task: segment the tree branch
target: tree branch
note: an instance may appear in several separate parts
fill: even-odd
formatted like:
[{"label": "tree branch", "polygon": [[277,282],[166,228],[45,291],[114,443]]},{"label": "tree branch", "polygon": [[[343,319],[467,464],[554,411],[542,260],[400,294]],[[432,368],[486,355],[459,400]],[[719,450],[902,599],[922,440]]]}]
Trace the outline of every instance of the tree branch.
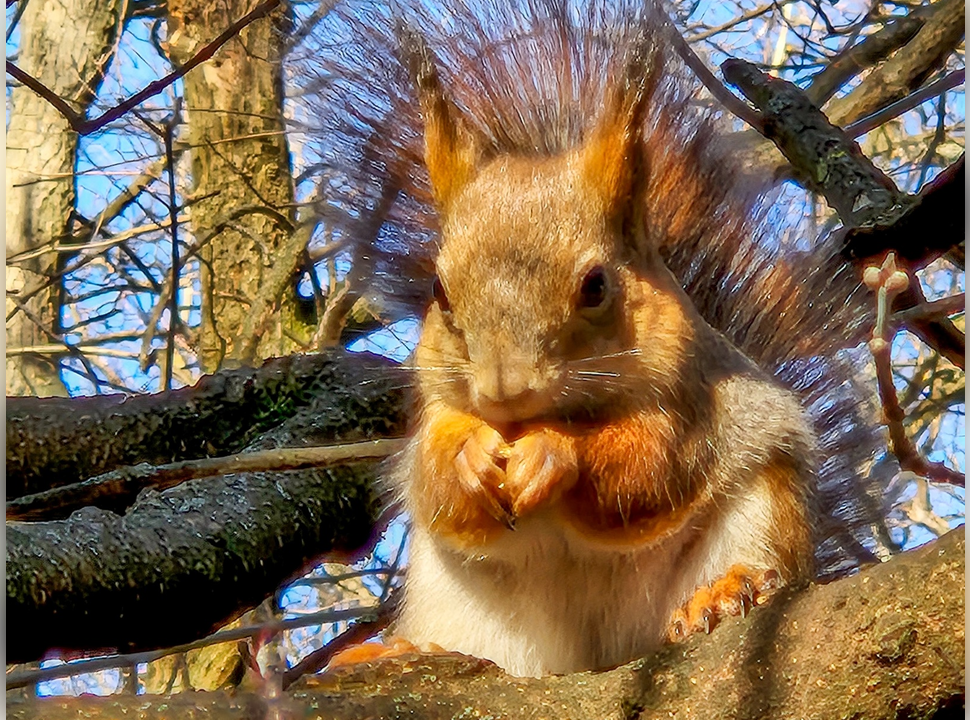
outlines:
[{"label": "tree branch", "polygon": [[267,15],[279,5],[280,0],[265,0],[251,11],[231,25],[214,40],[203,47],[185,64],[162,78],[151,82],[138,92],[106,111],[96,118],[87,120],[54,92],[10,61],[6,61],[6,72],[45,99],[62,114],[74,131],[81,135],[87,135],[100,129],[109,123],[121,117],[147,99],[161,92],[180,78],[199,65],[212,57],[219,48],[235,36],[245,27],[254,21]]},{"label": "tree branch", "polygon": [[862,720],[908,717],[939,717],[960,712],[964,699],[964,532],[961,528],[926,546],[842,580],[797,591],[785,590],[744,618],[729,618],[710,635],[696,637],[684,645],[669,646],[655,656],[610,671],[533,679],[510,678],[488,662],[454,654],[406,656],[338,669],[325,675],[306,678],[281,695],[240,692],[190,693],[168,697],[116,696],[105,698],[8,698],[7,716],[14,719],[116,716],[136,710],[144,718],[178,718],[203,711],[209,717],[323,716],[328,718],[407,717],[428,720],[459,717],[606,719],[610,720],[731,717],[782,720],[811,717],[851,717]]},{"label": "tree branch", "polygon": [[[270,359],[259,368],[227,369],[201,379],[195,386],[159,395],[129,396],[114,395],[83,398],[7,398],[6,473],[8,499],[82,481],[119,468],[144,463],[156,465],[238,452],[259,433],[276,426],[326,397],[335,405],[322,416],[332,433],[330,442],[400,435],[403,399],[399,391],[383,396],[367,388],[381,386],[380,378],[393,377],[406,384],[406,377],[393,363],[374,356],[335,350],[323,354]],[[365,423],[360,432],[354,430],[355,418]],[[384,426],[374,418],[385,417]]]},{"label": "tree branch", "polygon": [[[7,523],[7,661],[36,660],[50,648],[94,649],[107,646],[124,650],[154,648],[194,640],[259,602],[321,554],[334,550],[353,551],[368,542],[380,506],[372,488],[374,462],[317,470],[241,474],[188,482],[163,492],[145,491],[123,516],[88,507],[59,522]],[[42,410],[12,421],[27,446],[31,435],[24,426],[33,423],[37,434],[62,414],[55,436],[44,450],[58,461],[39,453],[42,474],[33,483],[45,486],[45,473],[93,454],[96,464],[111,466],[128,450],[134,457],[176,449],[205,455],[208,447],[253,438],[253,429],[273,425],[248,446],[251,451],[402,435],[405,428],[403,389],[409,376],[382,358],[336,351],[319,356],[298,356],[269,362],[261,369],[218,373],[203,380],[199,386],[162,395],[123,399],[94,398],[69,402],[27,399],[17,405]],[[174,607],[193,607],[190,615],[169,612]],[[8,437],[8,450],[18,447]]]},{"label": "tree branch", "polygon": [[860,84],[844,97],[832,100],[826,107],[826,114],[835,125],[844,126],[869,115],[916,90],[931,76],[943,66],[947,58],[959,44],[965,33],[965,17],[966,9],[963,0],[940,0],[931,5],[932,10],[928,11],[925,22],[913,38],[881,65],[870,72]]},{"label": "tree branch", "polygon": [[188,480],[246,472],[278,472],[326,467],[350,462],[382,459],[403,449],[405,441],[401,439],[379,439],[362,442],[306,448],[291,448],[241,453],[229,456],[177,462],[155,467],[142,464],[113,471],[89,480],[21,497],[6,503],[6,520],[27,520],[56,519],[65,517],[73,511],[89,505],[97,506],[106,499],[110,504],[129,503],[144,489],[165,490]]}]

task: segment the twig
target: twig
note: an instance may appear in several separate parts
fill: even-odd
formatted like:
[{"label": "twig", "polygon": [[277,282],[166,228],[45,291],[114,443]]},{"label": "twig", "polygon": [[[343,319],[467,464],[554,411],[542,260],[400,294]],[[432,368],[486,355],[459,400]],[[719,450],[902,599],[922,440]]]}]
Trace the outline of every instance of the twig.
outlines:
[{"label": "twig", "polygon": [[399,576],[401,573],[390,568],[375,568],[352,571],[333,575],[319,576],[305,576],[287,585],[287,589],[295,587],[303,587],[330,586],[353,579],[357,579],[363,577],[371,577],[382,576],[387,577]]},{"label": "twig", "polygon": [[401,592],[393,591],[386,600],[379,605],[373,619],[359,620],[345,632],[338,636],[321,648],[309,654],[298,663],[284,672],[282,685],[284,690],[303,675],[312,674],[326,666],[337,653],[353,645],[359,644],[388,627],[390,623],[396,616],[400,602]]},{"label": "twig", "polygon": [[143,464],[112,471],[86,481],[55,488],[9,501],[6,506],[7,520],[29,520],[49,517],[53,514],[62,515],[77,508],[93,504],[99,499],[106,498],[116,502],[121,498],[132,496],[144,488],[163,490],[190,479],[244,472],[271,471],[275,472],[320,467],[343,463],[384,458],[404,448],[404,439],[380,439],[356,443],[308,448],[288,448],[237,454],[223,457],[184,461],[155,466]]},{"label": "twig", "polygon": [[[172,390],[173,369],[176,339],[180,324],[178,297],[180,274],[178,223],[178,202],[175,171],[175,155],[173,145],[173,138],[177,127],[181,120],[181,101],[177,99],[173,111],[162,127],[157,126],[145,118],[141,119],[150,130],[160,137],[164,143],[169,196],[168,205],[171,233],[171,267],[169,280],[171,284],[168,306],[169,312],[163,384],[163,391]],[[153,323],[146,334],[150,334],[154,327]],[[146,361],[148,355],[143,348]]]},{"label": "twig", "polygon": [[910,282],[907,273],[896,268],[894,253],[889,252],[881,267],[869,266],[864,273],[864,283],[877,294],[877,313],[876,322],[869,345],[875,364],[878,389],[883,411],[883,418],[889,432],[891,450],[899,462],[901,468],[935,481],[965,486],[965,476],[940,463],[930,462],[920,455],[906,433],[903,422],[905,415],[900,405],[893,381],[891,358],[891,347],[892,333],[888,322],[890,309],[894,297],[908,288]]},{"label": "twig", "polygon": [[701,31],[686,38],[687,42],[694,43],[699,42],[750,20],[755,19],[789,2],[791,0],[783,0],[777,1],[773,0],[772,2],[759,6],[736,17],[728,21],[721,25]]},{"label": "twig", "polygon": [[943,298],[935,301],[922,303],[913,307],[895,312],[892,318],[894,322],[907,323],[916,320],[936,320],[948,317],[964,311],[966,302],[965,293],[959,294]]},{"label": "twig", "polygon": [[250,12],[232,24],[214,40],[202,48],[185,64],[158,80],[152,82],[130,97],[106,111],[95,119],[87,120],[54,92],[8,60],[5,65],[7,73],[31,89],[46,100],[65,117],[72,129],[80,135],[90,134],[122,116],[145,100],[161,92],[177,80],[199,65],[212,57],[219,48],[235,36],[250,23],[269,14],[280,4],[281,0],[265,0]]},{"label": "twig", "polygon": [[354,608],[346,610],[326,610],[284,620],[273,620],[255,625],[221,630],[206,637],[192,642],[157,650],[126,654],[115,654],[102,657],[76,661],[53,667],[9,673],[6,677],[6,690],[10,690],[44,681],[123,666],[132,667],[138,664],[153,662],[165,656],[187,652],[194,649],[222,643],[241,640],[269,632],[276,632],[326,623],[379,616],[380,609]]},{"label": "twig", "polygon": [[965,79],[965,69],[960,69],[893,103],[880,110],[865,117],[845,127],[845,133],[850,137],[857,137],[871,131],[892,119],[932,98],[936,97],[947,91],[964,83]]},{"label": "twig", "polygon": [[713,96],[717,100],[730,112],[763,134],[764,125],[761,116],[737,97],[718,80],[706,65],[696,54],[686,41],[672,24],[667,22],[668,35],[677,53]]}]

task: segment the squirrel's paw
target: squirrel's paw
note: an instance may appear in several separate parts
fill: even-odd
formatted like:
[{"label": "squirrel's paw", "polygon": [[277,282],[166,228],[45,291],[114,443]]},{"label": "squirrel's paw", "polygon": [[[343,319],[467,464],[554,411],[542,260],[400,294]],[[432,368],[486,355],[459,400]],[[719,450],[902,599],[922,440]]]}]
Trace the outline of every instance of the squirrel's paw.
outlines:
[{"label": "squirrel's paw", "polygon": [[[421,652],[421,648],[400,637],[394,636],[380,642],[369,642],[352,645],[334,654],[327,665],[327,671],[335,668],[369,662],[383,658],[396,657],[401,655]],[[443,648],[433,644],[429,648],[431,652],[443,652]]]},{"label": "squirrel's paw", "polygon": [[541,505],[551,501],[570,488],[578,479],[578,464],[576,451],[573,439],[547,428],[526,435],[512,444],[506,472],[508,486],[512,499],[512,512],[517,517],[524,515]]},{"label": "squirrel's paw", "polygon": [[689,601],[672,614],[666,637],[673,642],[681,641],[698,632],[710,633],[720,620],[729,615],[745,615],[753,606],[762,604],[768,599],[769,593],[780,585],[780,577],[775,570],[754,571],[742,565],[734,565],[727,571],[726,575],[710,585],[700,586]]},{"label": "squirrel's paw", "polygon": [[455,460],[455,465],[458,477],[466,493],[476,501],[490,516],[510,528],[514,525],[514,516],[510,509],[511,504],[506,487],[506,473],[501,466],[510,449],[501,435],[493,428],[487,425],[481,425],[469,436]]}]

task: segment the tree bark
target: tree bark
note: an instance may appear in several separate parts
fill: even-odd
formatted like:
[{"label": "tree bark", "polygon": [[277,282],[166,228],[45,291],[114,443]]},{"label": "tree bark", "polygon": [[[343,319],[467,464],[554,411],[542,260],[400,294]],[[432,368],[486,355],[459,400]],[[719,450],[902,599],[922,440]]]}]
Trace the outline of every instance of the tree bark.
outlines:
[{"label": "tree bark", "polygon": [[744,618],[730,619],[706,635],[611,671],[532,679],[511,678],[489,663],[455,654],[407,656],[344,668],[303,681],[279,696],[270,680],[264,692],[196,693],[167,697],[8,699],[8,717],[18,719],[114,716],[135,712],[139,718],[225,718],[258,717],[451,719],[457,717],[584,719],[732,718],[785,720],[799,718],[852,718],[856,720],[963,717],[964,698],[965,537],[961,528],[926,546],[834,583],[782,592]]},{"label": "tree bark", "polygon": [[[191,481],[163,492],[145,491],[123,516],[88,507],[62,521],[7,524],[7,662],[37,660],[50,648],[91,649],[113,647],[126,651],[167,646],[199,638],[260,601],[326,551],[357,549],[367,543],[380,506],[373,488],[374,461],[325,469],[272,473],[246,473]],[[234,435],[244,438],[268,416],[277,425],[248,444],[251,450],[332,443],[404,434],[402,373],[380,358],[334,351],[327,356],[299,356],[268,364],[259,371],[224,372],[192,389],[110,405],[102,415],[71,418],[83,442],[73,445],[71,436],[63,435],[54,443],[70,447],[69,457],[80,458],[118,431],[144,453],[167,453],[187,442],[195,452],[206,452],[208,424],[215,444],[226,442],[218,417],[244,419]],[[192,609],[191,614],[170,612],[179,607]]]},{"label": "tree bark", "polygon": [[[940,0],[918,12],[919,27],[895,53],[863,78],[855,88],[843,97],[831,99],[822,108],[833,124],[844,127],[865,117],[875,111],[901,99],[920,86],[925,79],[941,68],[960,43],[965,34],[965,5],[958,0]],[[733,135],[731,142],[744,162],[748,173],[757,177],[785,177],[789,168],[785,159],[776,147],[754,130],[747,130]],[[830,95],[839,89],[831,87],[831,74],[823,70],[817,77],[820,82],[819,88],[809,87],[808,93],[810,97]],[[856,73],[843,72],[839,80],[844,84],[867,66],[855,65]],[[912,21],[906,18],[903,24],[910,25]]]},{"label": "tree bark", "polygon": [[[214,59],[184,76],[189,142],[192,148],[191,228],[197,242],[201,243],[202,317],[198,352],[203,372],[215,372],[227,358],[245,364],[260,358],[285,355],[303,349],[293,338],[306,341],[313,330],[297,321],[294,278],[301,255],[282,251],[295,231],[294,191],[283,119],[283,88],[281,59],[290,20],[284,2],[267,17],[253,22],[219,50]],[[174,62],[185,63],[199,49],[254,6],[251,0],[212,3],[205,0],[177,0],[168,4],[169,49]],[[267,312],[254,329],[261,341],[252,355],[242,358],[238,351],[245,322],[264,294],[271,296],[270,311],[282,304],[281,313]],[[285,273],[272,272],[283,266]]]},{"label": "tree bark", "polygon": [[[75,199],[74,172],[78,139],[65,118],[46,100],[25,86],[14,86],[10,98],[10,118],[7,130],[6,187],[6,252],[8,257],[68,238]],[[119,0],[30,0],[18,24],[21,36],[17,65],[83,114],[93,101],[122,23],[121,12],[127,5]],[[52,252],[6,267],[7,316],[6,347],[29,347],[42,345],[59,336],[60,284],[57,280],[38,292],[59,269],[58,256]],[[67,391],[60,379],[58,363],[47,356],[13,355],[6,360],[6,394],[13,395],[65,396]],[[17,309],[16,297],[27,309]]]},{"label": "tree bark", "polygon": [[[229,369],[201,379],[195,386],[163,394],[127,397],[118,395],[68,399],[11,398],[7,399],[6,456],[6,495],[9,499],[84,480],[118,468],[139,463],[161,464],[174,461],[231,454],[242,449],[256,437],[290,419],[307,424],[306,435],[330,442],[347,442],[396,433],[403,425],[403,394],[392,389],[408,383],[403,370],[381,357],[334,350],[323,354],[270,359],[260,368]],[[376,418],[387,418],[382,426]]]},{"label": "tree bark", "polygon": [[925,23],[910,41],[871,73],[851,92],[842,98],[833,98],[823,109],[834,124],[845,126],[870,114],[918,89],[925,80],[944,65],[948,56],[957,48],[965,34],[966,6],[961,0],[938,0],[931,11],[927,11]]}]

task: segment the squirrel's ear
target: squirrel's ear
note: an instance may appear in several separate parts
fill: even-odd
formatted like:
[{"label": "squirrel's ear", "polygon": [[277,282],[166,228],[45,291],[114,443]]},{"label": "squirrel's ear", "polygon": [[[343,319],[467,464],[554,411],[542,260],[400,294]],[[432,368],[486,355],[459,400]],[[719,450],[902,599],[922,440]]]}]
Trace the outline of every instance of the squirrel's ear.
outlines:
[{"label": "squirrel's ear", "polygon": [[425,125],[425,158],[433,194],[439,210],[446,211],[450,203],[473,177],[481,155],[480,144],[460,112],[443,89],[432,53],[421,35],[403,23],[398,26],[398,34],[404,59],[417,90]]},{"label": "squirrel's ear", "polygon": [[607,215],[625,214],[643,176],[643,158],[640,143],[646,107],[662,69],[661,64],[662,59],[650,35],[644,32],[632,46],[622,75],[607,92],[605,110],[580,150],[583,173],[590,186],[600,194]]}]

